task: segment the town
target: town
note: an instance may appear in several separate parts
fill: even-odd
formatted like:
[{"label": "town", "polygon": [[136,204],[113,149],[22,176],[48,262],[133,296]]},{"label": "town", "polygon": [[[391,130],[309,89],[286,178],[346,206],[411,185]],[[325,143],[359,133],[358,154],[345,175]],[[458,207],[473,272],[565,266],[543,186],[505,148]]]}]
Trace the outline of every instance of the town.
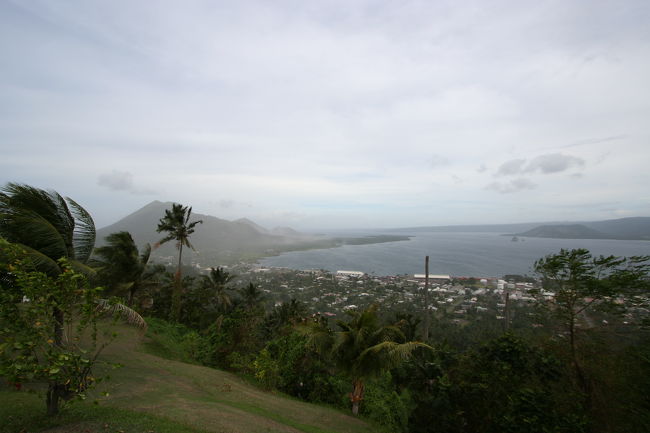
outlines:
[{"label": "town", "polygon": [[[342,319],[348,310],[362,310],[374,303],[380,304],[385,313],[396,314],[416,313],[424,310],[426,281],[425,274],[384,276],[379,276],[357,271],[342,270],[331,272],[320,269],[298,270],[286,268],[264,267],[254,264],[241,263],[224,269],[235,277],[231,283],[233,287],[254,283],[264,293],[267,308],[277,307],[294,299],[304,303],[311,314],[321,316],[331,320]],[[541,279],[525,275],[506,275],[502,277],[473,277],[429,274],[428,308],[434,318],[440,321],[448,321],[462,327],[474,321],[498,323],[507,328],[512,324],[531,327],[544,327],[538,310],[539,302],[553,302],[555,293],[543,289]],[[617,304],[629,304],[625,314],[621,316],[620,325],[638,324],[645,318],[650,317],[650,296],[638,296],[633,299],[616,299]],[[612,319],[608,317],[604,324],[610,323]]]}]

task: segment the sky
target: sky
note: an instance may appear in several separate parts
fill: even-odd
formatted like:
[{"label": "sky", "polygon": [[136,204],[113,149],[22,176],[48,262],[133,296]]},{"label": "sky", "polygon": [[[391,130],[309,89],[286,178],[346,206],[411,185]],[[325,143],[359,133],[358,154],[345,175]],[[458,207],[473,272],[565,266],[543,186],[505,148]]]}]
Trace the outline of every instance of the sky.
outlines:
[{"label": "sky", "polygon": [[227,219],[248,218],[268,227],[289,226],[299,229],[377,228],[459,224],[597,220],[650,215],[650,4],[647,0],[467,1],[294,1],[4,0],[0,2],[0,186],[13,181],[56,191],[75,200],[91,212],[98,227],[107,226],[156,199],[193,206],[194,211]]}]

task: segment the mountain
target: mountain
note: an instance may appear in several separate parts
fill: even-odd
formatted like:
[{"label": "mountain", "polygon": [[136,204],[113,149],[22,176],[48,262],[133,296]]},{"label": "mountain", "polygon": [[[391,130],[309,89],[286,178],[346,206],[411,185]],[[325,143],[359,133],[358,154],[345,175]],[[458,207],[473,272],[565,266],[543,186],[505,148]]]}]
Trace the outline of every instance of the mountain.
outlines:
[{"label": "mountain", "polygon": [[625,218],[586,223],[584,224],[588,227],[601,232],[606,233],[617,239],[627,239],[650,240],[650,217],[628,217],[630,218]]},{"label": "mountain", "polygon": [[632,217],[604,221],[552,222],[473,225],[431,226],[392,229],[386,231],[395,232],[408,232],[412,233],[429,232],[482,232],[503,233],[509,236],[514,235],[518,236],[555,238],[598,239],[639,240],[650,240],[650,217]]},{"label": "mountain", "polygon": [[246,218],[241,218],[233,222],[245,224],[253,228],[260,233],[268,234],[269,232],[267,229]]},{"label": "mountain", "polygon": [[578,239],[600,239],[611,238],[608,235],[580,224],[573,224],[571,225],[545,225],[537,227],[522,233],[518,233],[517,236],[526,237],[557,238]]},{"label": "mountain", "polygon": [[537,222],[539,223],[525,223],[503,224],[464,225],[429,226],[425,226],[404,228],[391,229],[385,231],[396,232],[407,232],[411,233],[428,232],[448,232],[452,233],[465,232],[463,233],[478,232],[507,233],[511,233],[519,231],[524,231],[532,229],[541,224],[545,224],[549,225],[562,223],[547,222],[545,223]]},{"label": "mountain", "polygon": [[[288,228],[270,231],[247,219],[230,221],[207,215],[192,213],[190,221],[202,220],[204,222],[195,227],[195,231],[190,240],[197,252],[188,251],[184,256],[189,263],[191,257],[196,262],[207,265],[225,264],[237,261],[242,258],[252,258],[287,250],[289,246],[297,247],[306,242],[313,242],[316,238],[310,235],[305,235]],[[97,247],[105,244],[104,238],[113,232],[124,231],[130,232],[139,248],[148,243],[154,246],[165,234],[156,232],[157,225],[165,210],[171,208],[172,202],[153,201],[142,208],[115,223],[97,231]],[[170,257],[176,255],[174,242],[167,242],[154,250],[154,257]]]},{"label": "mountain", "polygon": [[271,233],[278,236],[284,236],[294,238],[303,236],[302,234],[293,229],[289,227],[274,227],[276,228],[272,229]]},{"label": "mountain", "polygon": [[528,237],[562,238],[571,239],[607,239],[630,240],[650,240],[650,217],[634,217],[632,218],[626,218],[592,222],[586,222],[578,224],[564,224],[542,225],[521,233],[516,233],[517,236]]}]

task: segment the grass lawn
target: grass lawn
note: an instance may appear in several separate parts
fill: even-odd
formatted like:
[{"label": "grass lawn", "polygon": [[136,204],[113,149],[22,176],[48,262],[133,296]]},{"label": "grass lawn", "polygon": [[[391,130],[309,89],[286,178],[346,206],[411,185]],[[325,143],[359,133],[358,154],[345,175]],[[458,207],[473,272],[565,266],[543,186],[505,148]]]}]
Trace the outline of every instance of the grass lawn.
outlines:
[{"label": "grass lawn", "polygon": [[[341,433],[367,433],[379,431],[377,427],[334,409],[302,402],[256,388],[232,374],[217,370],[167,359],[146,353],[141,349],[144,338],[132,329],[120,327],[120,337],[105,350],[103,357],[109,361],[122,363],[124,367],[110,371],[111,379],[100,384],[87,401],[68,404],[58,417],[46,418],[44,397],[26,392],[0,391],[0,432],[87,432],[138,433],[191,432],[265,433],[270,432]],[[99,406],[92,403],[93,398],[99,400]],[[108,391],[107,398],[101,395]]]}]

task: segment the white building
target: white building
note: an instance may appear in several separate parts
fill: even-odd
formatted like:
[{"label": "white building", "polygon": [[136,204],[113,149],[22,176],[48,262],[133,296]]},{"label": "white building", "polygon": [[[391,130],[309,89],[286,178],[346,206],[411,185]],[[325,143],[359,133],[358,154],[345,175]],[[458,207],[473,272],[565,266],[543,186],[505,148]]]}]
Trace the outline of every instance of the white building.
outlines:
[{"label": "white building", "polygon": [[336,273],[337,276],[342,276],[355,277],[360,278],[358,277],[363,277],[366,273],[358,271],[338,270]]},{"label": "white building", "polygon": [[[452,280],[450,275],[430,274],[429,275],[429,280],[444,281],[448,281]],[[424,274],[416,274],[415,273],[414,278],[418,280],[422,280],[426,279],[426,275]]]}]

